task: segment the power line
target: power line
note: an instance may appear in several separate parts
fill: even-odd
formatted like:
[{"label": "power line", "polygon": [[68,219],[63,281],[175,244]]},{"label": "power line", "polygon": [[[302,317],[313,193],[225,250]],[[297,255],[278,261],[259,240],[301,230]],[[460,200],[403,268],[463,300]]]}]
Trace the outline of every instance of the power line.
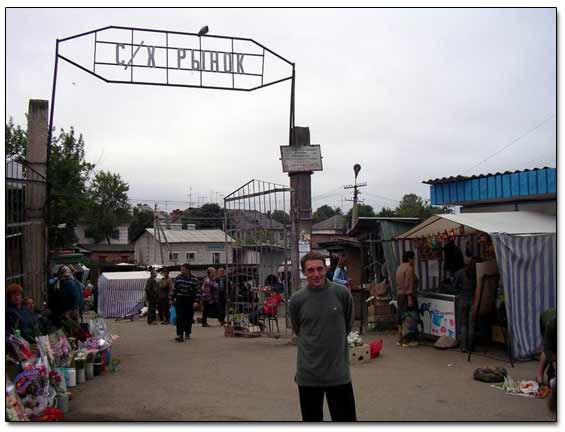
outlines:
[{"label": "power line", "polygon": [[534,127],[523,134],[516,138],[506,145],[477,164],[463,172],[464,174],[470,171],[484,163],[493,157],[497,155],[517,142],[521,139],[533,132],[539,128],[548,121],[557,115],[553,114],[545,119]]}]

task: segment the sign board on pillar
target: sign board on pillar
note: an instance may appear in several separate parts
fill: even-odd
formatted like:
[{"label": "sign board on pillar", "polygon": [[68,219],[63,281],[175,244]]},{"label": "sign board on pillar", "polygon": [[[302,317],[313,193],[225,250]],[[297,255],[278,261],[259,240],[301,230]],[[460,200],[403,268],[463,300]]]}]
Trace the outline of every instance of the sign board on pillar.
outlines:
[{"label": "sign board on pillar", "polygon": [[322,159],[320,145],[309,145],[307,146],[280,146],[283,172],[287,173],[296,172],[303,172],[322,171]]},{"label": "sign board on pillar", "polygon": [[[298,245],[299,243],[299,259],[302,259],[303,256],[310,252],[311,248],[310,247],[310,241],[306,240],[299,240]],[[301,272],[300,273],[300,279],[306,279],[305,275]]]}]

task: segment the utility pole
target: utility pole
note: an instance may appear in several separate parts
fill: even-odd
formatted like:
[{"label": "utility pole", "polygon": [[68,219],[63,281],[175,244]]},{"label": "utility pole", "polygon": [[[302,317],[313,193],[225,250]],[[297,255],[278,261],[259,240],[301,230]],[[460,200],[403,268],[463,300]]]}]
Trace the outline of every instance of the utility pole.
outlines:
[{"label": "utility pole", "polygon": [[355,227],[358,217],[358,197],[360,193],[358,189],[367,185],[365,182],[361,183],[357,183],[357,177],[361,169],[361,164],[355,164],[353,168],[355,175],[355,181],[354,185],[348,185],[344,186],[344,189],[354,189],[353,196],[353,200],[346,200],[349,201],[353,201],[351,228]]}]

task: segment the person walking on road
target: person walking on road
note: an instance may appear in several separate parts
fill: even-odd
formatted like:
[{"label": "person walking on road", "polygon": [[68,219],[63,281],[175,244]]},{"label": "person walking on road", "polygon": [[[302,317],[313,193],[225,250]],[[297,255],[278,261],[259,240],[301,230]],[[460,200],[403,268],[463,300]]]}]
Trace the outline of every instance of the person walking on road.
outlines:
[{"label": "person walking on road", "polygon": [[201,298],[202,304],[202,327],[210,327],[207,321],[208,317],[217,317],[218,291],[218,284],[215,279],[215,268],[209,267],[207,270],[207,275],[202,284]]},{"label": "person walking on road", "polygon": [[228,283],[227,279],[225,275],[225,269],[222,267],[220,267],[217,272],[216,282],[218,285],[218,300],[217,304],[218,314],[218,319],[222,327],[225,323],[225,319],[226,307],[228,288]]},{"label": "person walking on road", "polygon": [[173,280],[169,276],[169,270],[164,268],[163,273],[163,278],[159,282],[158,308],[159,318],[162,324],[168,324],[170,319],[169,312],[169,299],[170,293],[173,288]]},{"label": "person walking on road", "polygon": [[174,287],[171,292],[170,303],[175,305],[176,313],[176,328],[177,336],[175,340],[178,342],[183,342],[185,338],[190,340],[194,313],[194,309],[199,299],[198,280],[192,276],[189,264],[187,263],[181,265],[181,274],[176,277],[174,283]]},{"label": "person walking on road", "polygon": [[297,292],[291,297],[289,311],[293,330],[297,337],[297,368],[295,380],[298,386],[300,404],[303,421],[323,421],[323,401],[326,396],[332,421],[356,422],[356,413],[354,395],[349,366],[349,358],[347,337],[351,330],[353,317],[353,300],[350,291],[344,286],[328,280],[326,276],[327,269],[324,256],[312,250],[301,259],[301,268],[307,279],[307,286]]},{"label": "person walking on road", "polygon": [[145,300],[148,308],[147,315],[147,320],[149,325],[157,324],[156,319],[156,309],[158,302],[158,298],[159,284],[156,279],[157,273],[155,270],[151,270],[150,274],[150,278],[146,281],[145,288]]}]

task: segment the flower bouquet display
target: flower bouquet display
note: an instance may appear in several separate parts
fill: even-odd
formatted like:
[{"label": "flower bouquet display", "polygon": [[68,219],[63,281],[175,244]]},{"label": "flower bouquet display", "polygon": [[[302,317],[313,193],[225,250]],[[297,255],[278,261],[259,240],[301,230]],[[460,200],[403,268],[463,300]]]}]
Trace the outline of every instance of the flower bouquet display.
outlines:
[{"label": "flower bouquet display", "polygon": [[29,343],[25,339],[20,336],[14,335],[9,335],[9,341],[14,351],[17,356],[17,360],[24,363],[31,361],[34,356],[31,348]]},{"label": "flower bouquet display", "polygon": [[15,386],[16,392],[20,397],[24,408],[24,412],[28,417],[35,416],[39,416],[48,407],[49,391],[49,377],[48,368],[45,360],[41,358],[27,364],[22,372],[15,377]]},{"label": "flower bouquet display", "polygon": [[49,340],[54,356],[54,362],[56,367],[68,367],[72,359],[72,350],[69,342],[67,338],[64,333],[60,329],[58,331],[49,335]]},{"label": "flower bouquet display", "polygon": [[16,391],[16,387],[6,374],[6,389],[5,393],[6,397],[6,421],[10,422],[29,421],[29,419],[25,412],[23,404],[17,392]]}]

